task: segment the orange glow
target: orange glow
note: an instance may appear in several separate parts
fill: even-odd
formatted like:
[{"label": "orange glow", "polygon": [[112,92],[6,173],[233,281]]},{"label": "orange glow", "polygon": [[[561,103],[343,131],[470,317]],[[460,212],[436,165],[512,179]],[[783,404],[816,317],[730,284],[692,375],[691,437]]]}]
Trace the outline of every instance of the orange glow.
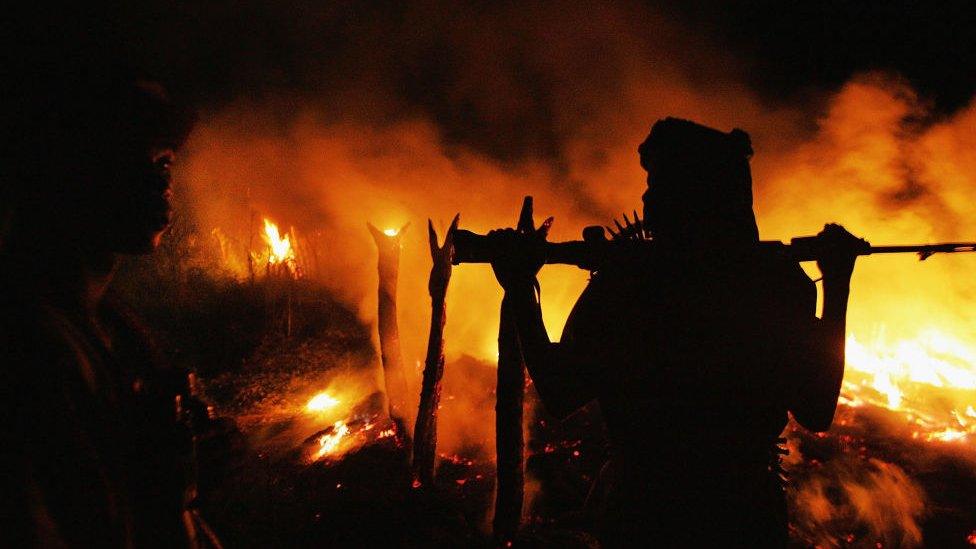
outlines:
[{"label": "orange glow", "polygon": [[278,264],[285,264],[296,259],[291,243],[288,233],[282,237],[276,224],[265,218],[264,221],[264,239],[270,248],[268,262],[273,265]]},{"label": "orange glow", "polygon": [[310,399],[306,406],[306,410],[310,412],[319,412],[333,408],[341,402],[324,391],[317,394]]},{"label": "orange glow", "polygon": [[389,228],[383,231],[383,232],[386,236],[393,237],[397,236],[398,232],[399,232],[397,229]]},{"label": "orange glow", "polygon": [[375,376],[375,371],[359,371],[331,372],[307,384],[317,389],[313,391],[303,391],[299,394],[304,396],[286,402],[277,412],[295,420],[304,445],[304,459],[308,464],[320,461],[336,461],[366,446],[383,441],[398,446],[401,442],[397,424],[392,421],[375,401],[379,381]]},{"label": "orange glow", "polygon": [[976,414],[971,399],[976,398],[976,356],[971,346],[941,330],[929,328],[915,337],[890,341],[882,334],[865,343],[852,334],[847,337],[847,369],[843,390],[849,395],[841,401],[854,407],[865,402],[900,412],[917,427],[915,436],[929,441],[966,442],[970,434],[976,433]]},{"label": "orange glow", "polygon": [[367,445],[376,443],[385,439],[392,439],[394,444],[400,444],[396,425],[387,418],[373,416],[366,419],[359,416],[336,421],[328,428],[315,437],[308,460],[309,464],[320,460],[333,461],[341,459],[347,454],[355,451]]},{"label": "orange glow", "polygon": [[967,439],[969,433],[953,429],[945,429],[947,430],[931,433],[927,436],[927,440],[936,440],[944,442],[954,442],[959,441],[964,443]]},{"label": "orange glow", "polygon": [[323,435],[318,439],[319,446],[314,459],[320,459],[335,452],[338,448],[343,439],[349,432],[349,427],[341,420],[334,423],[333,428],[331,433]]}]

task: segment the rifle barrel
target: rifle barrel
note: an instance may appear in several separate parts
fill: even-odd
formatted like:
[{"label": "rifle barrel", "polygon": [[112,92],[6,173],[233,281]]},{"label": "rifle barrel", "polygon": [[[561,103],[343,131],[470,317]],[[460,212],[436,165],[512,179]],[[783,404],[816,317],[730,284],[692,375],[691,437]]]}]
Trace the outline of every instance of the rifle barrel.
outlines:
[{"label": "rifle barrel", "polygon": [[[871,246],[862,240],[863,248],[858,250],[857,255],[868,255],[902,253],[916,253],[922,261],[935,253],[947,253],[976,252],[976,242],[966,242],[944,243],[913,245],[897,245]],[[819,236],[795,237],[786,247],[790,256],[795,260],[800,262],[807,261],[814,261],[824,254],[823,243]]]},{"label": "rifle barrel", "polygon": [[[546,263],[572,265],[589,270],[597,269],[607,256],[613,246],[613,242],[601,238],[586,238],[581,241],[545,243]],[[487,263],[492,261],[496,254],[501,253],[486,236],[459,229],[454,236],[455,253],[453,263]],[[866,246],[857,255],[866,255],[904,253],[916,253],[923,260],[936,253],[949,253],[976,252],[976,242],[945,243],[912,245]],[[789,244],[778,241],[761,241],[760,246],[781,249],[797,262],[814,261],[822,254],[820,237],[814,236],[793,238]]]},{"label": "rifle barrel", "polygon": [[944,253],[976,252],[976,243],[970,242],[968,243],[948,243],[917,245],[872,246],[866,255],[896,253],[916,253],[921,254]]}]

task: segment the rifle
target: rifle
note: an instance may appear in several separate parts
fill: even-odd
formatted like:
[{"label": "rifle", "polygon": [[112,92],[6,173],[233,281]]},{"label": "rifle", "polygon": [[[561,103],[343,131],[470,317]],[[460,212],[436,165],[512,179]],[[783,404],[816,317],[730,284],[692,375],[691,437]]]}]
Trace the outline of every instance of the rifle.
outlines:
[{"label": "rifle", "polygon": [[[542,244],[547,264],[558,264],[573,265],[583,269],[593,271],[598,269],[619,241],[641,240],[645,244],[652,244],[652,240],[647,239],[646,231],[635,211],[633,223],[624,215],[625,225],[616,223],[619,233],[607,228],[614,237],[608,240],[603,226],[589,226],[584,229],[582,241],[556,242],[546,242]],[[490,263],[499,253],[503,253],[489,237],[465,230],[457,229],[454,238],[455,253],[453,261],[455,265],[463,263]],[[855,250],[858,256],[901,253],[916,253],[922,261],[937,253],[951,253],[976,252],[976,242],[962,242],[910,245],[895,245],[873,246],[864,241],[864,245]],[[819,236],[794,237],[788,244],[778,241],[759,241],[760,248],[779,250],[798,262],[813,261],[822,256],[824,243]],[[526,197],[525,203],[531,210],[531,197]]]}]

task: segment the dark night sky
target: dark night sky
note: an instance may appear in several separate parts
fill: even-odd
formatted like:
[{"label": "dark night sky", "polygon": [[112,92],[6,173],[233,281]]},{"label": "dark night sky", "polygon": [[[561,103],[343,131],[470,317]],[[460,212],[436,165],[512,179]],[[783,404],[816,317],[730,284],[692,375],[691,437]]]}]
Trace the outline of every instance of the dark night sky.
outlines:
[{"label": "dark night sky", "polygon": [[[284,1],[280,2],[234,2],[226,0],[203,3],[142,1],[110,13],[89,11],[72,19],[59,10],[61,21],[53,25],[45,18],[11,21],[19,27],[38,27],[40,39],[48,44],[74,40],[106,44],[97,55],[120,56],[148,69],[194,106],[206,110],[243,97],[256,101],[287,96],[295,101],[326,97],[339,104],[346,98],[348,116],[395,117],[408,113],[426,115],[443,128],[446,139],[484,150],[500,159],[558,155],[559,130],[552,88],[563,84],[539,57],[533,44],[548,37],[534,31],[533,22],[548,18],[547,10],[564,12],[560,3],[467,2],[446,7],[441,3]],[[966,104],[976,88],[976,18],[965,0],[940,2],[858,1],[777,2],[770,0],[723,2],[708,0],[678,6],[667,2],[649,2],[619,8],[631,36],[646,33],[649,48],[661,48],[656,20],[672,21],[679,30],[673,46],[729,54],[741,65],[737,73],[771,105],[801,101],[836,87],[857,72],[879,68],[902,75],[934,106],[937,113],[948,113]],[[480,40],[479,33],[486,33],[484,51],[506,57],[495,70],[515,74],[519,104],[507,118],[478,94],[457,84],[472,72],[469,45]],[[612,37],[593,36],[591,21],[579,20],[581,47],[566,55],[597,51]],[[368,101],[349,101],[373,90],[386,90]],[[708,83],[708,70],[688,69]],[[597,78],[613,79],[612,67]]]},{"label": "dark night sky", "polygon": [[693,26],[702,25],[719,39],[754,62],[753,85],[769,96],[794,93],[810,86],[836,86],[855,72],[870,69],[892,70],[908,78],[917,89],[935,101],[941,110],[951,110],[966,104],[976,87],[976,11],[972,2],[957,0],[939,2],[866,0],[862,1],[826,0],[811,2],[780,2],[772,0],[750,0],[741,2],[704,1],[676,9],[676,14]]},{"label": "dark night sky", "polygon": [[[751,0],[740,2],[703,1],[688,3],[646,2],[652,7],[685,23],[690,31],[702,33],[744,57],[753,65],[753,85],[770,95],[791,94],[810,86],[834,86],[855,72],[867,69],[889,69],[901,73],[945,109],[956,108],[968,100],[976,86],[976,13],[968,0],[950,0],[942,2],[865,0],[861,1],[827,0],[812,2],[784,2],[773,0]],[[325,56],[350,45],[343,40],[369,26],[378,38],[408,12],[409,3],[389,2],[269,2],[263,3],[211,2],[206,8],[186,3],[147,3],[116,16],[131,48],[150,55],[174,72],[175,77],[193,77],[199,81],[178,84],[220,94],[234,84],[234,60],[248,55],[262,58],[283,73],[266,75],[272,80],[288,77],[283,74],[301,68],[293,65],[303,56],[318,52]],[[288,47],[314,43],[319,52],[288,51]],[[159,52],[153,42],[161,37],[164,44],[176,43],[168,51]],[[491,5],[473,2],[466,9],[478,12]],[[207,72],[201,71],[205,57],[214,61]],[[302,33],[317,33],[314,39]]]}]

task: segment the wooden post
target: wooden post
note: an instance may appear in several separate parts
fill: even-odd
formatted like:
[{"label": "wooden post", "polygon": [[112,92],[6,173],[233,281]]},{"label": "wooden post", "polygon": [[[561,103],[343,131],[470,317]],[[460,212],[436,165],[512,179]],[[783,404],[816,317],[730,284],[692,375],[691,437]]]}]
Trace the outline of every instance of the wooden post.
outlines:
[{"label": "wooden post", "polygon": [[441,381],[444,371],[444,339],[443,334],[446,321],[446,294],[452,270],[453,250],[453,236],[459,221],[459,213],[454,218],[446,234],[443,246],[438,247],[438,239],[431,222],[428,220],[429,243],[433,263],[428,287],[431,298],[432,310],[430,330],[417,418],[414,431],[413,466],[416,486],[430,485],[433,481],[436,451],[437,419],[441,390]]},{"label": "wooden post", "polygon": [[515,324],[510,309],[502,305],[498,342],[499,348],[496,399],[496,491],[493,533],[500,546],[512,541],[517,533],[520,524],[524,493],[523,450],[524,445],[522,427],[525,372]]},{"label": "wooden post", "polygon": [[[503,300],[499,330],[499,346],[496,397],[496,464],[497,470],[495,512],[493,523],[493,533],[499,545],[507,546],[512,543],[519,530],[524,496],[523,423],[523,405],[525,381],[525,367],[513,312]],[[547,233],[553,219],[547,219],[538,229],[534,226],[532,197],[528,196],[524,199],[517,228],[522,234],[539,234],[543,236]]]},{"label": "wooden post", "polygon": [[378,249],[378,272],[379,276],[378,293],[378,326],[381,356],[387,396],[389,402],[391,416],[402,418],[406,412],[405,404],[408,391],[398,332],[396,297],[401,240],[403,234],[409,225],[407,224],[394,234],[387,234],[368,223],[367,224]]}]

